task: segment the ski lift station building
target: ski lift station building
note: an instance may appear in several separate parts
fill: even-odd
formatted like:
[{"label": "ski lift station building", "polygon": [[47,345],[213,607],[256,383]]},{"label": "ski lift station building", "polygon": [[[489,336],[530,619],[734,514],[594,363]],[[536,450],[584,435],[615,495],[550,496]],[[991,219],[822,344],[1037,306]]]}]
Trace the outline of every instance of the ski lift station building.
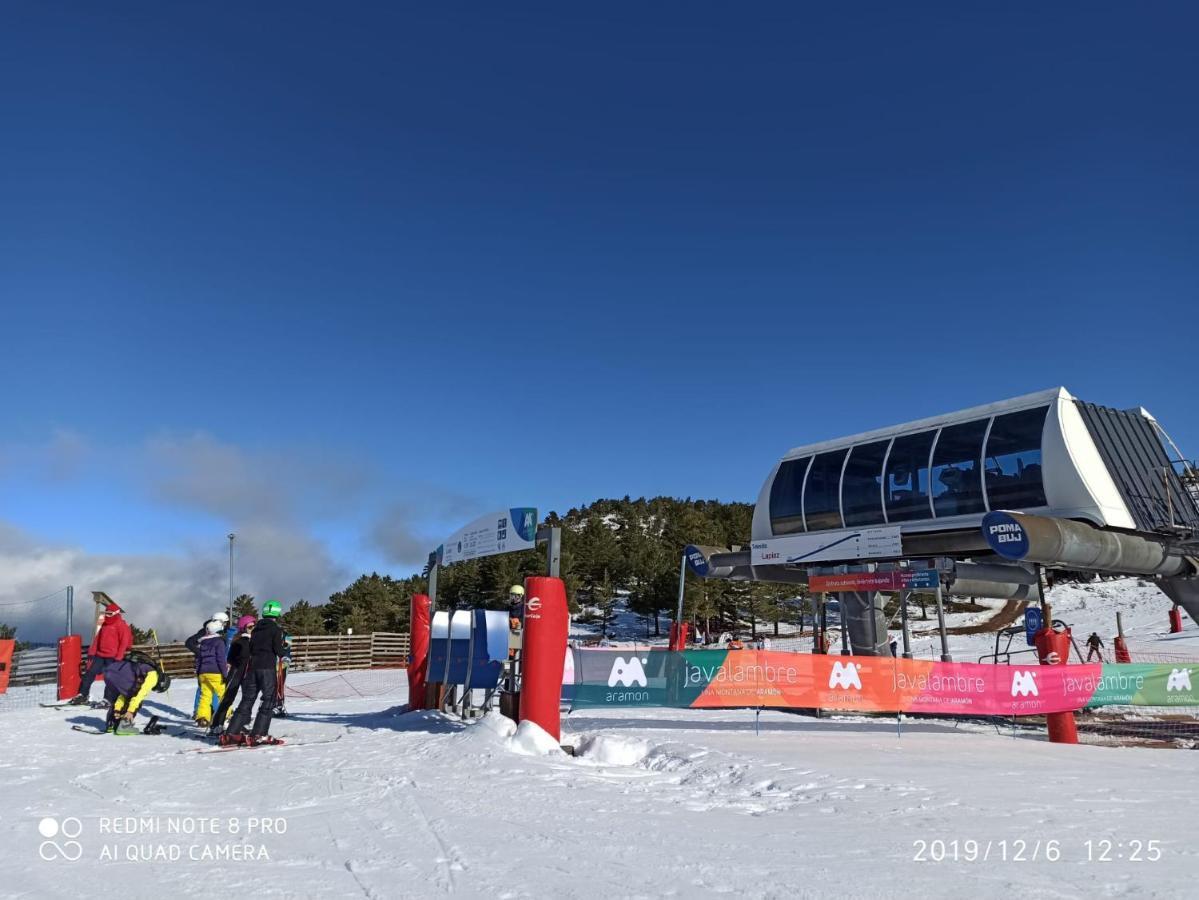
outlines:
[{"label": "ski lift station building", "polygon": [[[1199,620],[1199,479],[1157,421],[1143,408],[1120,410],[1083,402],[1060,387],[1008,400],[792,449],[772,468],[761,489],[754,511],[751,551],[698,548],[705,576],[792,582],[805,581],[812,562],[799,555],[762,566],[762,548],[803,542],[820,548],[820,563],[854,565],[864,561],[852,539],[873,531],[890,535],[896,560],[937,559],[958,569],[948,577],[953,593],[1024,598],[1009,585],[1034,586],[1035,566],[1155,577],[1162,590]],[[1010,546],[996,543],[994,532],[1019,533]],[[877,565],[887,554],[871,553]]]},{"label": "ski lift station building", "polygon": [[[755,508],[752,538],[896,523],[905,535],[965,532],[978,536],[984,514],[992,510],[1012,510],[1085,522],[1095,527],[1133,532],[1156,532],[1199,527],[1199,509],[1166,452],[1168,438],[1145,409],[1120,411],[1078,401],[1061,387],[1022,397],[794,449],[776,465],[765,482]],[[930,538],[922,543],[935,547],[938,542]]]}]

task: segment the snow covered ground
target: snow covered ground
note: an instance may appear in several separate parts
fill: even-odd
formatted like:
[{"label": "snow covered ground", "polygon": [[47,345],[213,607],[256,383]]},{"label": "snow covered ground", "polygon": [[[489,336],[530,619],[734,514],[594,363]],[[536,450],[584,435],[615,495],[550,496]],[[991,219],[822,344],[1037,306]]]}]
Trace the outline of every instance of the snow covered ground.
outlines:
[{"label": "snow covered ground", "polygon": [[[117,896],[423,897],[451,894],[473,897],[948,896],[1006,897],[1189,896],[1199,867],[1199,821],[1194,814],[1199,755],[1185,751],[1055,745],[978,726],[909,721],[898,734],[894,720],[818,720],[767,711],[756,730],[752,711],[579,711],[564,720],[564,741],[580,748],[577,759],[551,751],[498,716],[468,726],[435,713],[401,714],[403,689],[383,697],[288,703],[293,715],[273,729],[295,743],[278,748],[198,753],[201,744],[178,737],[95,737],[70,730],[68,722],[99,724],[98,711],[23,709],[0,715],[0,829],[4,897]],[[180,680],[157,711],[180,719],[190,704],[194,683]]]},{"label": "snow covered ground", "polygon": [[[1134,577],[1087,583],[1060,583],[1047,593],[1054,617],[1069,624],[1079,646],[1085,648],[1086,637],[1093,631],[1097,631],[1106,644],[1105,655],[1109,662],[1116,629],[1116,610],[1121,611],[1125,634],[1135,661],[1155,661],[1147,657],[1159,654],[1185,654],[1199,660],[1199,626],[1187,615],[1183,614],[1184,632],[1178,635],[1168,635],[1168,612],[1172,604],[1161,591],[1149,581]],[[958,662],[978,662],[981,656],[995,653],[995,632],[948,636],[951,654]],[[929,622],[912,620],[913,652],[918,657],[934,658],[941,652],[934,607],[929,603]],[[992,605],[994,609],[982,612],[956,614],[947,617],[947,628],[975,625],[993,617],[1003,601],[977,601]],[[1028,649],[1022,636],[1016,636],[1011,645],[1011,651]],[[1005,637],[1000,644],[1001,651],[1006,644]],[[1022,616],[1012,624],[1021,624]],[[898,636],[898,624],[892,634]]]},{"label": "snow covered ground", "polygon": [[[1055,618],[1069,623],[1080,648],[1092,631],[1097,631],[1106,643],[1105,657],[1111,662],[1112,639],[1116,633],[1116,609],[1122,612],[1125,634],[1135,661],[1168,661],[1175,654],[1199,661],[1199,627],[1188,615],[1183,615],[1184,633],[1169,636],[1167,614],[1172,604],[1156,586],[1144,579],[1124,578],[1088,583],[1060,583],[1048,592]],[[633,644],[666,646],[669,621],[662,619],[660,638],[646,638],[646,620],[628,610],[624,603],[625,593],[619,591],[614,620],[607,631],[613,646]],[[926,603],[928,620],[921,620],[918,607],[914,602],[909,609],[913,654],[918,658],[939,659],[940,645],[934,603]],[[995,653],[995,633],[994,629],[971,634],[948,634],[950,655],[958,662],[974,662]],[[1005,605],[1000,600],[977,600],[988,608],[980,612],[949,613],[946,617],[947,629],[976,626],[993,618]],[[794,625],[782,625],[780,638],[774,638],[772,623],[759,623],[759,633],[771,639],[777,647],[811,652],[811,636],[793,637]],[[600,633],[599,625],[572,623],[571,638],[581,641],[598,640]],[[1011,653],[1029,649],[1021,634],[1011,641]],[[889,629],[893,639],[900,640],[900,624],[897,616]],[[749,628],[740,629],[741,637],[749,637]],[[839,637],[833,633],[834,651],[839,645]],[[1000,650],[1007,648],[1007,638],[1001,639]],[[1023,616],[1019,616],[1010,624],[1021,625]]]}]

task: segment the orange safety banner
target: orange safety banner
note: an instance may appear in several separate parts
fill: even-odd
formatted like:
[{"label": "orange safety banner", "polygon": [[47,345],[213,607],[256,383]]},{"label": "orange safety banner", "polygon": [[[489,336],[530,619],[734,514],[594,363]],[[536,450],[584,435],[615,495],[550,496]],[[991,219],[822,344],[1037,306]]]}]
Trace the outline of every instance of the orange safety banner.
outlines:
[{"label": "orange safety banner", "polygon": [[572,704],[577,708],[600,706],[656,706],[698,708],[760,707],[765,708],[818,708],[862,712],[915,712],[948,715],[1022,716],[1064,712],[1097,705],[1145,703],[1152,697],[1160,704],[1172,686],[1180,702],[1192,696],[1189,681],[1182,692],[1183,676],[1162,666],[1147,667],[1086,665],[1038,666],[1005,666],[859,656],[833,656],[757,650],[575,650]]}]

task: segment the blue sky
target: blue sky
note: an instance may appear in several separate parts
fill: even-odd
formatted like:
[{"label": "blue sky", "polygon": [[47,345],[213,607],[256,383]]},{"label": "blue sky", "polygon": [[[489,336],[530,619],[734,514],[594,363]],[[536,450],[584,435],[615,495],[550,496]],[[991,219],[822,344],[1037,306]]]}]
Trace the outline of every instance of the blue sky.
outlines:
[{"label": "blue sky", "polygon": [[[672,494],[752,500],[775,458],[796,445],[1061,384],[1095,403],[1150,407],[1188,453],[1199,453],[1193,378],[1199,226],[1196,12],[1192,4],[853,4],[614,4],[571,10],[559,4],[183,5],[59,3],[8,8],[0,44],[0,316],[5,402],[0,407],[0,521],[19,534],[95,556],[221,555],[225,532],[263,525],[327,560],[326,582],[365,568],[410,572],[415,548],[478,512],[515,503],[562,509],[602,496]],[[263,580],[284,562],[262,559]]]}]

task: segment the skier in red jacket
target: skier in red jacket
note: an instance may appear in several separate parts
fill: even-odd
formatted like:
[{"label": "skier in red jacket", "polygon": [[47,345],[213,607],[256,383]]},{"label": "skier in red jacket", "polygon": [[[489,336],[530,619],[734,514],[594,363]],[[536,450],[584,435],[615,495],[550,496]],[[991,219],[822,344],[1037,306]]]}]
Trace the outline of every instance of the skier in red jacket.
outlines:
[{"label": "skier in red jacket", "polygon": [[111,663],[122,660],[133,643],[131,627],[123,618],[121,609],[115,602],[109,602],[98,619],[96,634],[88,650],[88,665],[80,683],[80,693],[70,702],[75,705],[82,705],[88,703],[90,690],[94,681]]}]

